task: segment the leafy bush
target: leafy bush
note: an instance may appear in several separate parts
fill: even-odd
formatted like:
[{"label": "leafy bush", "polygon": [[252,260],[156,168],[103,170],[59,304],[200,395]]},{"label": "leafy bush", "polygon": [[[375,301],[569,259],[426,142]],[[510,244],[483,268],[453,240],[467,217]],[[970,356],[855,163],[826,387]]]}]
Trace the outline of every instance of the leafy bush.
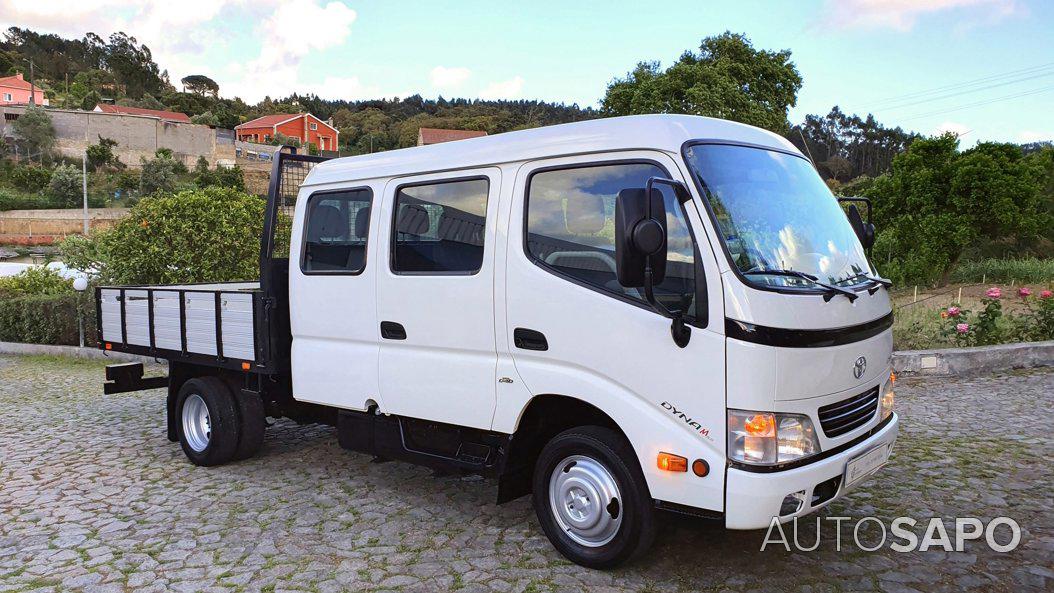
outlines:
[{"label": "leafy bush", "polygon": [[10,176],[12,182],[15,187],[30,192],[39,192],[43,190],[48,186],[52,174],[51,170],[45,167],[30,165],[17,165],[12,170]]},{"label": "leafy bush", "polygon": [[873,200],[880,229],[874,251],[883,273],[896,281],[910,283],[945,283],[967,247],[1011,236],[1022,238],[1038,237],[1052,225],[1051,215],[1044,207],[1042,192],[1046,172],[1038,162],[1024,158],[1019,146],[1008,144],[984,143],[960,153],[957,139],[953,134],[935,138],[915,140],[909,149],[894,159],[892,172],[875,179],[863,192]]},{"label": "leafy bush", "polygon": [[15,275],[6,277],[0,277],[0,295],[7,296],[48,295],[68,294],[73,292],[72,281],[62,277],[58,272],[44,266],[33,266]]},{"label": "leafy bush", "polygon": [[81,170],[69,164],[62,164],[55,167],[52,173],[47,192],[53,205],[62,208],[71,208],[81,204],[83,197],[83,179]]},{"label": "leafy bush", "polygon": [[50,116],[42,107],[28,107],[24,113],[13,122],[12,126],[18,138],[18,142],[31,157],[39,160],[49,158],[56,140],[56,133]]},{"label": "leafy bush", "polygon": [[998,283],[1039,283],[1054,280],[1054,259],[1045,259],[1029,258],[1011,259],[991,258],[982,260],[960,262],[952,274],[952,281],[965,283],[988,281]]},{"label": "leafy bush", "polygon": [[93,172],[101,168],[108,168],[121,169],[125,166],[119,159],[112,149],[119,145],[117,141],[99,136],[99,143],[89,146],[86,150],[88,168]]},{"label": "leafy bush", "polygon": [[38,194],[18,194],[0,189],[0,211],[27,209],[38,209],[47,208],[49,204],[45,198]]},{"label": "leafy bush", "polygon": [[97,232],[89,238],[73,236],[63,241],[62,247],[67,265],[79,269],[97,269],[102,281],[122,284],[204,282],[254,279],[258,277],[258,256],[265,200],[228,188],[209,187],[204,189],[183,191],[176,194],[143,198],[113,229]]},{"label": "leafy bush", "polygon": [[92,297],[86,294],[68,293],[62,294],[28,295],[0,299],[0,341],[46,344],[75,345],[79,344],[78,307],[84,315],[86,344],[94,345],[96,332]]},{"label": "leafy bush", "polygon": [[158,193],[166,193],[174,191],[180,164],[170,156],[162,155],[160,149],[158,156],[148,161],[143,158],[139,189],[143,195],[150,195]]},{"label": "leafy bush", "polygon": [[244,175],[242,169],[236,165],[232,167],[222,167],[218,165],[213,169],[209,170],[208,163],[203,157],[199,157],[198,161],[195,167],[195,182],[199,188],[203,188],[211,186],[232,188],[241,191],[245,191],[245,186]]}]

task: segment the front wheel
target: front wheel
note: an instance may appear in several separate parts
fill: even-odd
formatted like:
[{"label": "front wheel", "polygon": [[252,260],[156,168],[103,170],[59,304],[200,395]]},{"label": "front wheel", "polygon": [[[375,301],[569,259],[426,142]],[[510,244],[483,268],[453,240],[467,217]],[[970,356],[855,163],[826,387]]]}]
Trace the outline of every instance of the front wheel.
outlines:
[{"label": "front wheel", "polygon": [[536,464],[533,480],[533,502],[541,527],[558,551],[573,562],[591,568],[611,568],[645,552],[653,542],[655,532],[652,501],[634,452],[624,437],[610,429],[594,426],[573,428],[557,435],[543,449]]}]

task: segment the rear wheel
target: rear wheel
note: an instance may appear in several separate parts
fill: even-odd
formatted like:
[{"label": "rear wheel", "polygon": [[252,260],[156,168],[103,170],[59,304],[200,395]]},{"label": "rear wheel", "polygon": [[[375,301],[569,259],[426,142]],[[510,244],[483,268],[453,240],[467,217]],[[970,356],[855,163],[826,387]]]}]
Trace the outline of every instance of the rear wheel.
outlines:
[{"label": "rear wheel", "polygon": [[542,529],[559,552],[575,563],[592,568],[611,568],[647,551],[653,541],[655,532],[651,497],[632,448],[620,434],[607,428],[591,426],[571,429],[556,436],[543,449],[536,464],[533,482],[533,501]]},{"label": "rear wheel", "polygon": [[186,381],[180,390],[176,405],[179,421],[177,425],[179,441],[186,456],[195,464],[201,466],[219,465],[231,461],[237,452],[240,433],[239,418],[236,402],[228,387],[216,377],[200,377]]}]

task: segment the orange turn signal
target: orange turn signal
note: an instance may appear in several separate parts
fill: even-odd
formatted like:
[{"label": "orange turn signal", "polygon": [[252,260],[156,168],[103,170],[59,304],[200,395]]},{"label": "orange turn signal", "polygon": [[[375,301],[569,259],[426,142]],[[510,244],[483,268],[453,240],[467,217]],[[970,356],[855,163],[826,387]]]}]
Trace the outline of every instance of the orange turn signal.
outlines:
[{"label": "orange turn signal", "polygon": [[686,458],[668,453],[662,452],[658,455],[657,464],[658,468],[665,471],[680,472],[686,472],[688,463]]},{"label": "orange turn signal", "polygon": [[249,371],[251,367],[250,363],[248,362],[241,362],[241,367],[243,371]]},{"label": "orange turn signal", "polygon": [[105,346],[105,350],[112,350],[112,344],[110,343],[106,343]]},{"label": "orange turn signal", "polygon": [[692,467],[693,473],[699,477],[704,477],[708,475],[709,471],[709,466],[706,460],[698,459],[693,462]]}]

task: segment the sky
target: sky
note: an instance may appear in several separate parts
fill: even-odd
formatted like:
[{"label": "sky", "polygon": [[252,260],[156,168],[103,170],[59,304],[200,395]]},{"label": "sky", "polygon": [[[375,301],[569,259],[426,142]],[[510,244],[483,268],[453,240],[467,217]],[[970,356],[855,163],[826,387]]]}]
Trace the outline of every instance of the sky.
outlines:
[{"label": "sky", "polygon": [[607,85],[642,61],[674,62],[685,50],[697,50],[701,38],[728,30],[745,34],[758,49],[789,50],[804,82],[789,119],[796,124],[807,114],[825,114],[836,104],[848,113],[874,114],[880,123],[930,134],[949,130],[961,135],[964,146],[987,140],[1019,142],[1054,139],[1054,3],[1047,0],[854,0],[631,2],[556,1],[512,2],[456,2],[331,0],[0,0],[0,27],[18,26],[78,38],[89,30],[104,36],[121,29],[147,45],[174,82],[189,74],[204,74],[218,81],[221,94],[255,102],[263,98],[312,93],[327,98],[358,99],[414,95],[498,99],[538,99],[598,107]]}]

